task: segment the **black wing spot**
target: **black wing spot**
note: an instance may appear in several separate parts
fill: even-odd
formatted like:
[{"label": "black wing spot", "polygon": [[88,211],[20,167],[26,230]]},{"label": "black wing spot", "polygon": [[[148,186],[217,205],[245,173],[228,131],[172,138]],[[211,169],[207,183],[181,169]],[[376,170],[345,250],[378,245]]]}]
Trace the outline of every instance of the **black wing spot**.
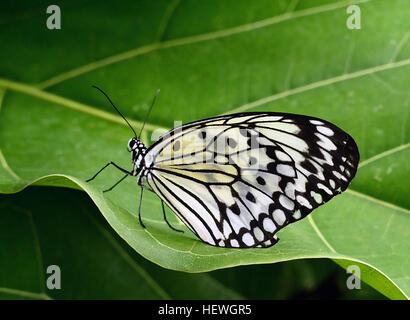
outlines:
[{"label": "black wing spot", "polygon": [[276,206],[274,205],[276,204],[272,203],[269,205],[268,211],[270,216],[272,216],[273,212],[274,211]]},{"label": "black wing spot", "polygon": [[276,160],[277,158],[277,157],[275,153],[275,148],[273,147],[266,147],[266,155],[270,158]]},{"label": "black wing spot", "polygon": [[248,192],[246,196],[246,199],[254,203],[256,202],[256,200],[252,193],[250,192]]},{"label": "black wing spot", "polygon": [[232,187],[231,189],[231,193],[232,197],[240,198],[239,197],[238,191],[237,193]]},{"label": "black wing spot", "polygon": [[267,164],[267,169],[269,173],[274,173],[278,172],[276,170],[276,164],[273,162],[271,162]]},{"label": "black wing spot", "polygon": [[257,182],[261,185],[265,185],[266,183],[265,179],[260,176],[259,175],[256,179]]},{"label": "black wing spot", "polygon": [[240,214],[240,209],[236,202],[234,204],[229,207],[232,212],[238,215]]}]

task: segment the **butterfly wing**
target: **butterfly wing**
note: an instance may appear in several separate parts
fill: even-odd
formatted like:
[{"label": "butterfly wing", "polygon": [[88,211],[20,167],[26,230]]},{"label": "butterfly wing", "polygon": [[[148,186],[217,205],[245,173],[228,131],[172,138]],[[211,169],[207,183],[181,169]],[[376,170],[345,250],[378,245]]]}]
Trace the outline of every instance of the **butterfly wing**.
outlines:
[{"label": "butterfly wing", "polygon": [[269,247],[277,242],[276,232],[288,224],[303,218],[317,207],[346,189],[356,173],[359,157],[358,149],[354,141],[348,134],[329,122],[319,119],[300,115],[276,113],[242,113],[201,120],[176,128],[163,136],[149,148],[146,155],[144,177],[157,194],[200,239],[209,244],[222,247]]}]

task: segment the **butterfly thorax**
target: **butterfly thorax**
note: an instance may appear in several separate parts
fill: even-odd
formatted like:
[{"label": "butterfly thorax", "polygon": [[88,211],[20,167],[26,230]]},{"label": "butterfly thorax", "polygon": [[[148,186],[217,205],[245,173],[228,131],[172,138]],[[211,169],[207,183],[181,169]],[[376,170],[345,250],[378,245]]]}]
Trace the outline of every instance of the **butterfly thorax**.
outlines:
[{"label": "butterfly thorax", "polygon": [[131,160],[133,164],[133,175],[136,176],[141,170],[143,166],[143,162],[147,148],[145,146],[142,142],[142,141],[136,138],[131,138],[128,143],[128,151],[131,152]]}]

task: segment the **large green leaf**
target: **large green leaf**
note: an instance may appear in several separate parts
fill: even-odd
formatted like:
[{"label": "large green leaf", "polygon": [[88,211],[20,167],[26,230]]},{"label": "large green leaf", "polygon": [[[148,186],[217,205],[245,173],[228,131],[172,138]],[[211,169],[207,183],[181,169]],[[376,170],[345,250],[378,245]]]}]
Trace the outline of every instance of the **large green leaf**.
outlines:
[{"label": "large green leaf", "polygon": [[[32,5],[1,16],[0,41],[8,44],[0,53],[1,90],[2,102],[0,113],[0,190],[5,193],[16,192],[31,184],[74,187],[87,192],[109,223],[129,245],[146,258],[166,268],[191,272],[198,272],[245,264],[268,263],[306,258],[332,258],[341,265],[357,264],[361,266],[363,279],[390,298],[406,298],[410,295],[409,226],[409,153],[408,113],[410,98],[408,91],[410,59],[408,0],[341,1],[260,1],[215,1],[145,1],[116,4],[110,1],[84,8],[73,1],[61,5],[63,30],[49,31],[39,17],[45,9]],[[306,219],[281,231],[279,244],[267,250],[240,250],[216,248],[203,244],[187,231],[182,235],[169,229],[163,221],[160,204],[154,194],[144,194],[143,217],[148,229],[141,229],[136,220],[138,190],[136,180],[129,179],[104,196],[101,190],[117,181],[122,175],[110,168],[90,185],[84,181],[110,160],[129,168],[129,155],[125,150],[130,131],[100,94],[90,88],[93,83],[107,91],[127,117],[142,121],[156,88],[161,88],[161,95],[144,133],[145,142],[150,142],[150,133],[159,127],[172,128],[174,120],[190,121],[223,113],[242,111],[278,111],[306,114],[327,119],[349,132],[358,143],[362,161],[358,174],[349,190],[317,210]],[[346,6],[352,3],[358,4],[362,11],[362,30],[346,29]],[[23,46],[31,46],[29,60]],[[141,122],[132,121],[137,128]]]},{"label": "large green leaf", "polygon": [[[142,258],[133,251],[128,250],[108,226],[99,213],[86,197],[72,191],[34,188],[12,196],[1,196],[0,201],[0,278],[0,299],[122,299],[240,299],[244,297],[225,286],[208,274],[190,274],[162,269]],[[61,289],[49,290],[46,285],[46,278],[50,276],[46,271],[49,265],[58,265],[61,271]],[[41,200],[47,197],[47,201]]]},{"label": "large green leaf", "polygon": [[[84,193],[63,188],[34,187],[13,195],[0,195],[0,211],[5,212],[0,215],[0,299],[180,299],[241,299],[245,298],[282,299],[296,297],[301,294],[309,297],[313,293],[328,297],[329,291],[320,294],[320,287],[333,279],[333,291],[337,290],[337,298],[347,298],[359,293],[367,297],[381,298],[381,296],[362,285],[362,290],[349,291],[344,283],[347,276],[332,263],[322,259],[302,260],[266,265],[245,266],[214,271],[209,273],[192,274],[164,269],[144,259],[122,240],[109,226],[93,203]],[[47,288],[46,281],[50,274],[46,274],[47,266],[58,265],[61,271],[61,289],[51,290]],[[341,279],[340,289],[335,288],[335,275]]]}]

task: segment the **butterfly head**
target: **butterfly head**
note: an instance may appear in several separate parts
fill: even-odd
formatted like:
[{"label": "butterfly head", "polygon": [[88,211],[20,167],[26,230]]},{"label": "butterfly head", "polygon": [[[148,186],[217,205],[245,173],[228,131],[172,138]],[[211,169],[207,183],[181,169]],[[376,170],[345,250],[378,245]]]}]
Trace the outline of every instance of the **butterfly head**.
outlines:
[{"label": "butterfly head", "polygon": [[147,149],[139,138],[140,137],[146,122],[160,90],[158,89],[155,95],[151,105],[149,108],[147,115],[141,127],[139,135],[138,136],[136,132],[129,122],[120,111],[114,104],[105,92],[96,86],[92,86],[101,92],[108,100],[116,111],[122,117],[133,133],[134,137],[129,140],[127,147],[128,151],[131,152],[132,158],[132,162],[134,166],[133,175],[137,175],[141,170],[143,166],[142,162],[144,158]]},{"label": "butterfly head", "polygon": [[147,148],[145,146],[142,142],[142,141],[137,138],[134,137],[129,140],[127,148],[129,152],[131,152],[132,157],[132,161],[134,164],[136,169],[139,168],[141,161],[143,158],[145,154]]},{"label": "butterfly head", "polygon": [[145,153],[146,148],[142,141],[137,138],[134,137],[129,140],[127,148],[129,152],[139,154]]}]

